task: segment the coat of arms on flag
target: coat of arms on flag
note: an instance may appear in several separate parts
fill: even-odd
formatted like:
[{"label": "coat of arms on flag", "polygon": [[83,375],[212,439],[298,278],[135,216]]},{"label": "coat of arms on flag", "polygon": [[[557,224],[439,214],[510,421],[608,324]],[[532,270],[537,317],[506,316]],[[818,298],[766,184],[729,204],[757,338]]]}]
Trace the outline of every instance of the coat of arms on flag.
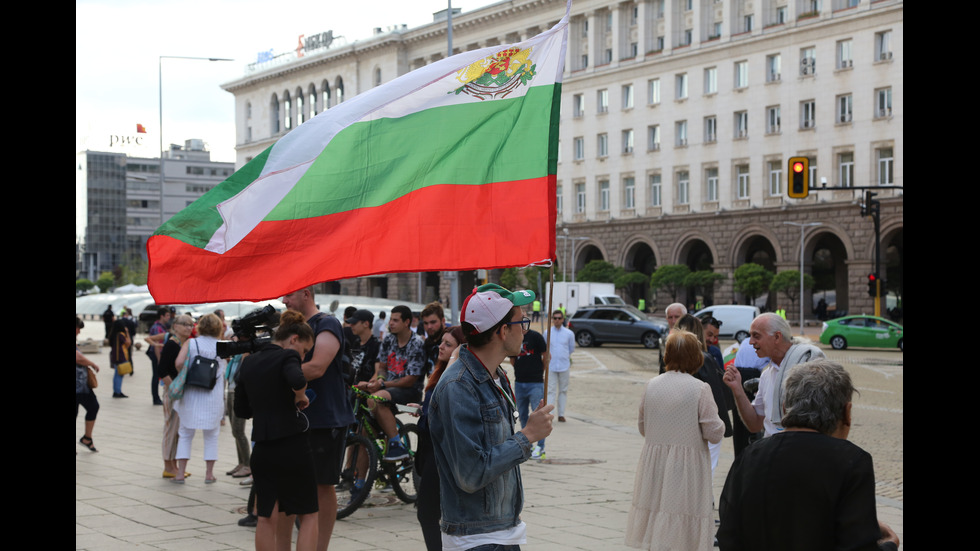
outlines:
[{"label": "coat of arms on flag", "polygon": [[456,94],[465,93],[481,100],[505,97],[518,86],[527,84],[536,74],[536,66],[530,58],[532,48],[521,49],[512,47],[473,63],[457,72],[457,79],[464,84],[452,92]]}]

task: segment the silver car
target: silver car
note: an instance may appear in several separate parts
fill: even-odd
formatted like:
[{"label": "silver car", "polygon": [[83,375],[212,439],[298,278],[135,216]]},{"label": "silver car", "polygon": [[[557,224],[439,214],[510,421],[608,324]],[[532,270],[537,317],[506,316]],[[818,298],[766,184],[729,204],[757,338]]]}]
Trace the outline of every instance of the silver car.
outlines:
[{"label": "silver car", "polygon": [[583,307],[577,310],[569,322],[568,327],[575,335],[577,345],[583,347],[598,346],[604,343],[637,343],[651,349],[658,347],[661,334],[667,334],[667,324],[665,320],[651,318],[633,306],[614,306],[608,305]]}]

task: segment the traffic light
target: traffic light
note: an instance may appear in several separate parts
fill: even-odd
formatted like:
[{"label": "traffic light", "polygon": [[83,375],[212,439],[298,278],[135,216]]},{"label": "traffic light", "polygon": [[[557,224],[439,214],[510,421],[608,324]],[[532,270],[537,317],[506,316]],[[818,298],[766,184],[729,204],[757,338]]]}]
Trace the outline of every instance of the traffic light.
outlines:
[{"label": "traffic light", "polygon": [[788,162],[789,181],[788,194],[789,198],[803,199],[808,197],[809,187],[809,157],[791,157]]},{"label": "traffic light", "polygon": [[868,290],[869,296],[874,297],[878,296],[878,274],[874,273],[868,273]]}]

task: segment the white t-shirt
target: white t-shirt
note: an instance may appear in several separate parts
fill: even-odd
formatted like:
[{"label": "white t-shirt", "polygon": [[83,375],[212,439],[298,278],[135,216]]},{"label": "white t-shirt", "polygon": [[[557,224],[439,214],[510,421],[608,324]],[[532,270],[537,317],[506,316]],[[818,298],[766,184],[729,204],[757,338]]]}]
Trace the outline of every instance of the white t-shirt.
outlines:
[{"label": "white t-shirt", "polygon": [[575,344],[574,333],[570,330],[564,327],[557,328],[551,327],[546,333],[545,337],[547,342],[548,337],[548,333],[551,333],[550,342],[548,345],[550,355],[549,370],[553,372],[561,372],[569,370],[570,366],[570,355],[574,352]]},{"label": "white t-shirt", "polygon": [[505,546],[526,544],[526,524],[522,521],[517,525],[508,529],[485,533],[463,536],[452,536],[445,533],[441,533],[443,551],[465,551],[474,547],[490,544],[505,545]]}]

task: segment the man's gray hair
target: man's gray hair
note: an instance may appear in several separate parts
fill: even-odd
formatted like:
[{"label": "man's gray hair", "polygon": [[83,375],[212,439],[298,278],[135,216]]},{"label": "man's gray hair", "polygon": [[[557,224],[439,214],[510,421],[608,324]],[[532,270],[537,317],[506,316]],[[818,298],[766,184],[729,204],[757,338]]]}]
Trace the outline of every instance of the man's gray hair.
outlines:
[{"label": "man's gray hair", "polygon": [[852,401],[852,397],[855,390],[850,377],[846,370],[838,363],[828,360],[817,360],[796,365],[789,370],[784,383],[783,398],[783,415],[781,423],[785,428],[809,428],[828,435],[834,432],[844,418],[846,404]]},{"label": "man's gray hair", "polygon": [[669,311],[674,308],[680,308],[683,315],[689,313],[685,305],[681,303],[672,303],[665,308],[665,315],[669,315]]},{"label": "man's gray hair", "polygon": [[766,328],[766,333],[773,336],[776,332],[780,332],[783,341],[788,343],[792,341],[792,330],[788,322],[780,316],[774,313],[763,313],[756,318],[763,320],[764,325]]}]

